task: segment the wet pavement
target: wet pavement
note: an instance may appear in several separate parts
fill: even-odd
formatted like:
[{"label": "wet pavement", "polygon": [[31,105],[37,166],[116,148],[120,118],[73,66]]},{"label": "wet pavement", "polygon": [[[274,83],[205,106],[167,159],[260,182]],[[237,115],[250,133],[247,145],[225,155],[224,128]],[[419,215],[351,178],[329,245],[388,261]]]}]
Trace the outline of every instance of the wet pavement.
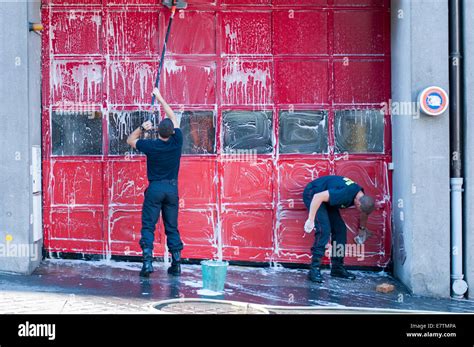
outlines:
[{"label": "wet pavement", "polygon": [[[404,286],[385,272],[370,272],[354,271],[358,278],[354,281],[331,278],[328,270],[322,270],[326,282],[322,284],[311,283],[307,279],[307,270],[278,267],[257,268],[253,267],[229,266],[224,294],[209,297],[202,289],[201,270],[200,265],[183,265],[183,273],[181,277],[169,277],[166,272],[167,265],[159,261],[154,263],[155,271],[148,280],[139,278],[140,263],[109,261],[89,261],[54,259],[46,259],[31,276],[8,274],[0,274],[0,313],[150,313],[151,304],[164,300],[198,298],[231,301],[263,305],[272,313],[315,313],[325,311],[332,312],[345,311],[378,312],[385,309],[395,310],[474,313],[474,300],[457,300],[446,298],[429,298],[412,295]],[[395,291],[386,294],[377,292],[375,287],[383,282],[395,285]]]}]

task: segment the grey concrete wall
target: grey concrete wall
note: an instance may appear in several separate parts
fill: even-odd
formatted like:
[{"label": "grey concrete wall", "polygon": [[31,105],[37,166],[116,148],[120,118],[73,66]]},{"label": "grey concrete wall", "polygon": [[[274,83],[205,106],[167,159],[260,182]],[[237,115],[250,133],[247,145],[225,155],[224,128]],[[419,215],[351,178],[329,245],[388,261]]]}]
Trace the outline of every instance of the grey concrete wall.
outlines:
[{"label": "grey concrete wall", "polygon": [[32,145],[40,145],[41,139],[40,114],[41,110],[40,97],[40,36],[28,30],[29,21],[39,21],[40,13],[40,2],[31,1],[0,1],[0,147],[0,271],[31,273],[41,259],[41,240],[33,243],[32,226],[32,182],[30,172]]},{"label": "grey concrete wall", "polygon": [[[450,296],[450,214],[449,155],[449,113],[436,118],[404,114],[392,114],[393,130],[393,159],[394,163],[393,182],[393,254],[395,275],[405,283],[414,294],[444,297]],[[392,0],[392,102],[416,102],[419,92],[430,85],[437,85],[449,91],[449,82],[448,59],[449,55],[448,38],[448,0]]]},{"label": "grey concrete wall", "polygon": [[465,137],[464,159],[465,175],[464,214],[465,218],[464,231],[464,266],[466,279],[469,287],[468,296],[470,299],[474,299],[474,136],[472,135],[474,130],[474,1],[470,0],[463,0],[463,23],[465,35],[463,44],[464,56],[464,73],[465,79],[464,92],[466,102],[464,112],[464,131]]}]

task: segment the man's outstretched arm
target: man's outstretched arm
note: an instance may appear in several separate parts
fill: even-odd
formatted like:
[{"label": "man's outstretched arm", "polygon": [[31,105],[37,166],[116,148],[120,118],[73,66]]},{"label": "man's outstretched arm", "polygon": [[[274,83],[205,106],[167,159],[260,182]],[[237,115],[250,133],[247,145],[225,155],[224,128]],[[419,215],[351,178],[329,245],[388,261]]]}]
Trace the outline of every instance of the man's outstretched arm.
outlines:
[{"label": "man's outstretched arm", "polygon": [[136,149],[136,144],[139,139],[142,132],[142,127],[147,131],[151,129],[152,128],[152,124],[151,121],[145,121],[141,126],[136,129],[129,135],[127,139],[127,143],[133,148]]},{"label": "man's outstretched arm", "polygon": [[309,211],[308,218],[305,224],[305,231],[307,232],[311,232],[314,227],[314,222],[317,212],[319,208],[323,202],[328,202],[329,200],[329,191],[327,190],[322,192],[321,192],[314,195],[311,202]]},{"label": "man's outstretched arm", "polygon": [[177,118],[170,106],[167,103],[162,96],[158,88],[154,87],[153,93],[158,101],[162,106],[165,112],[167,117],[173,122],[174,128],[179,128],[179,124],[178,123]]}]

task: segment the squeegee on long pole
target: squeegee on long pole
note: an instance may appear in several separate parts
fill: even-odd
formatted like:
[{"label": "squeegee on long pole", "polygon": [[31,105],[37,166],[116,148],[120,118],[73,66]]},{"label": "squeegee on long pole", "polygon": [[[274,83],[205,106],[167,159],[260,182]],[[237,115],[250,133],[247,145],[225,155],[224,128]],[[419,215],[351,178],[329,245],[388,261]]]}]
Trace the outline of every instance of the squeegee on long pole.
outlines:
[{"label": "squeegee on long pole", "polygon": [[[172,22],[177,8],[181,9],[185,9],[187,7],[187,3],[184,1],[168,0],[164,0],[163,4],[171,9],[171,13],[166,33],[163,47],[159,64],[158,71],[154,87],[159,88],[161,74],[165,58],[166,51],[167,45],[168,40],[171,29]],[[153,93],[151,105],[153,106],[155,102],[155,96]]]},{"label": "squeegee on long pole", "polygon": [[[160,80],[166,51],[167,43],[169,36],[172,22],[176,10],[176,6],[174,4],[171,9],[171,14],[165,38],[164,45],[162,51],[157,75],[154,87],[159,88]],[[155,102],[155,96],[153,93],[152,98],[151,105],[153,106]]]}]

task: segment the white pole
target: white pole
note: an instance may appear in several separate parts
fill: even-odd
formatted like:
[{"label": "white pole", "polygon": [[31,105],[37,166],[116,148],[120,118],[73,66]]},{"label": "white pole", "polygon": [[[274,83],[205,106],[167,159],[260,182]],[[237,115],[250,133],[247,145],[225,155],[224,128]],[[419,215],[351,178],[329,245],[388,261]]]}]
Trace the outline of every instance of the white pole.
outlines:
[{"label": "white pole", "polygon": [[463,178],[451,178],[450,183],[451,181],[451,275],[452,297],[457,298],[463,298],[468,288],[466,281],[464,280],[463,267],[463,252],[462,233],[463,229],[462,222],[462,206]]}]

